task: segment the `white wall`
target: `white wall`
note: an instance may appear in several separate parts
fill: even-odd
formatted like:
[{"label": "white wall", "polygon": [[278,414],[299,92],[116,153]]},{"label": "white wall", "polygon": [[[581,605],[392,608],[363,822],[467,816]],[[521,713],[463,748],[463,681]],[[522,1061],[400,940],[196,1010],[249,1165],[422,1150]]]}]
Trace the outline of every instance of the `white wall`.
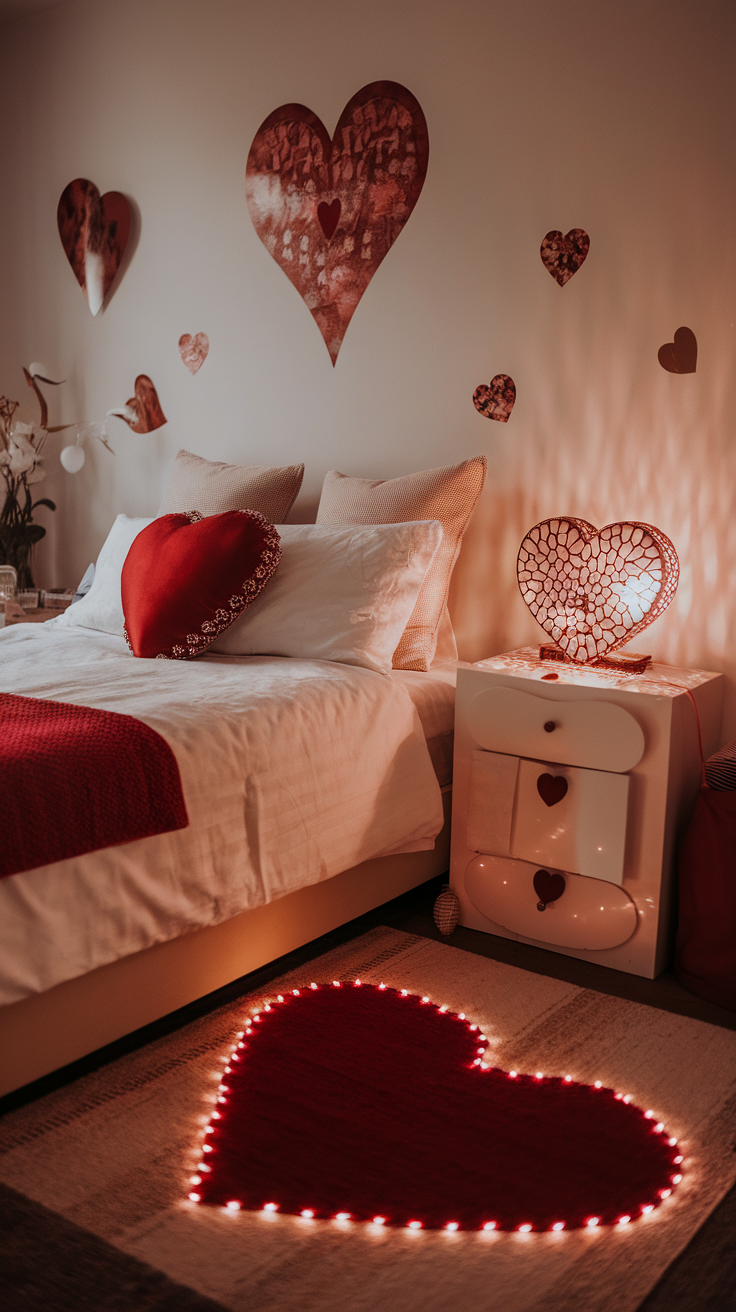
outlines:
[{"label": "white wall", "polygon": [[[140,437],[111,420],[115,459],[99,446],[75,478],[57,467],[44,486],[60,503],[39,557],[37,574],[46,583],[74,582],[100,547],[115,512],[154,513],[168,462],[181,445],[209,457],[249,463],[306,462],[305,490],[291,518],[312,519],[326,468],[382,477],[487,453],[490,477],[454,582],[454,613],[466,657],[477,658],[539,637],[515,587],[515,553],[526,530],[541,517],[567,512],[600,524],[627,517],[655,523],[671,536],[681,557],[683,582],[670,611],[635,645],[671,662],[736,672],[736,613],[730,584],[736,563],[735,352],[734,7],[731,0],[568,0],[375,0],[370,6],[330,0],[283,0],[279,6],[224,0],[77,0],[4,24],[0,113],[2,141],[0,390],[23,399],[25,418],[36,414],[19,367],[35,358],[69,382],[52,403],[52,419],[98,418],[127,399],[138,372],[152,376],[169,422],[160,432]],[[244,164],[254,131],[269,112],[288,100],[308,104],[332,130],[344,103],[363,84],[381,78],[403,82],[423,105],[430,131],[430,171],[416,211],[359,305],[334,370],[312,317],[251,227],[244,199]],[[76,175],[130,195],[140,212],[140,236],[133,260],[108,308],[93,320],[59,244],[55,216],[59,194]],[[561,290],[541,265],[538,245],[549,228],[586,228],[592,249],[582,270]],[[500,371],[514,376],[519,398],[508,426],[487,421],[473,410],[472,390]],[[696,375],[670,376],[657,363],[657,348],[682,324],[695,330],[700,350]],[[211,337],[210,357],[193,379],[178,359],[178,336],[202,330]],[[736,734],[736,696],[725,730]]]}]

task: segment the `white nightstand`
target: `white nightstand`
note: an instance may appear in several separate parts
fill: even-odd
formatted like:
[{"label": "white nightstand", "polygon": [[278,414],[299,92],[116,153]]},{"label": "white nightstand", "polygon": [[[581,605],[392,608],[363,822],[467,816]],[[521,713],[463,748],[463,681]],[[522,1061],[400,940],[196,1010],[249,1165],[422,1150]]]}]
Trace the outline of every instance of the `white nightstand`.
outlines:
[{"label": "white nightstand", "polygon": [[[717,749],[723,691],[723,675],[653,664],[643,675],[625,675],[539,660],[536,647],[525,649],[457,669],[451,861],[451,885],[461,902],[461,924],[653,979],[669,962],[674,934],[674,857],[677,837],[701,783],[696,715],[687,690],[697,703],[706,756]],[[533,883],[539,870],[538,887],[562,894],[545,903]]]}]

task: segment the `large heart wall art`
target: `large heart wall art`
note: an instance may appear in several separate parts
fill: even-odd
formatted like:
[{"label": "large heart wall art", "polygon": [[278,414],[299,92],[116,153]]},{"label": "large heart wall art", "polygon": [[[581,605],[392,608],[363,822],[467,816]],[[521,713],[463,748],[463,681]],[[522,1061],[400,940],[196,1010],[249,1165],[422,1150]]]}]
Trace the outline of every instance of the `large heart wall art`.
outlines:
[{"label": "large heart wall art", "polygon": [[583,229],[575,228],[564,234],[556,229],[548,232],[541,243],[540,255],[544,265],[560,286],[564,286],[583,264],[590,249],[590,238]]},{"label": "large heart wall art", "polygon": [[625,1091],[578,1082],[571,1074],[559,1076],[503,1070],[490,1062],[489,1037],[465,1015],[406,991],[354,981],[296,988],[247,1013],[225,1061],[215,1106],[198,1149],[188,1197],[193,1204],[213,1205],[235,1214],[241,1209],[297,1215],[312,1224],[319,1220],[420,1229],[548,1231],[630,1224],[662,1204],[681,1180],[682,1153],[652,1109],[640,1110]]},{"label": "large heart wall art", "polygon": [[57,223],[62,245],[93,316],[98,314],[118,272],[128,243],[131,225],[131,210],[126,198],[121,192],[111,191],[101,196],[96,186],[86,179],[77,178],[62,191],[57,210]]},{"label": "large heart wall art", "polygon": [[475,391],[473,395],[473,400],[475,407],[482,416],[503,423],[507,423],[516,400],[516,390],[514,382],[510,376],[503,374],[499,374],[492,379],[490,385],[481,384]]},{"label": "large heart wall art", "polygon": [[280,106],[260,125],[249,150],[246,172],[246,197],[251,219],[260,239],[299,292],[318,325],[334,365],[351,318],[375,272],[407,222],[422,190],[427,170],[429,146],[425,116],[415,97],[403,85],[382,80],[363,87],[344,107],[332,139],[317,115],[300,103]]},{"label": "large heart wall art", "polygon": [[649,625],[667,608],[675,594],[679,576],[679,559],[672,543],[658,528],[637,522],[618,522],[598,530],[586,521],[570,517],[560,517],[539,522],[523,539],[518,555],[517,578],[522,596],[535,619],[567,659],[582,665],[604,659]]}]

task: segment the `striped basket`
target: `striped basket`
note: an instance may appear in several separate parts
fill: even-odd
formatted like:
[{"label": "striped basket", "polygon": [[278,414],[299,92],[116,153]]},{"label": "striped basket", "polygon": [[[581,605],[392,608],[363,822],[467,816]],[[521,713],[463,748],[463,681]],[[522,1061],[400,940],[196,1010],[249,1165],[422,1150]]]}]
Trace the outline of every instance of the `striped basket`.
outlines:
[{"label": "striped basket", "polygon": [[708,785],[712,790],[725,791],[736,790],[736,739],[711,756],[705,763],[705,777]]},{"label": "striped basket", "polygon": [[453,932],[458,922],[460,914],[460,903],[458,897],[449,886],[445,884],[434,905],[434,920],[437,927],[442,934],[448,936]]}]

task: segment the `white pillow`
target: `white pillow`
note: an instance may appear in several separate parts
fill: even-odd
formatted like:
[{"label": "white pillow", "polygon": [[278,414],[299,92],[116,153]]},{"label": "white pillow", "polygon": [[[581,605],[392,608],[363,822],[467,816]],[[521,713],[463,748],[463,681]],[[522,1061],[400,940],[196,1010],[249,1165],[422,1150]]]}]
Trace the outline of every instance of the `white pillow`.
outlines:
[{"label": "white pillow", "polygon": [[80,601],[69,607],[56,620],[56,626],[83,627],[123,637],[124,620],[121,593],[121,575],[123,564],[133,541],[140,531],[152,522],[152,518],[129,518],[121,513],[116,519],[102,548],[96,564],[93,583],[89,591]]},{"label": "white pillow", "polygon": [[391,671],[393,653],[413,610],[419,591],[442,539],[442,526],[434,521],[401,524],[334,527],[315,525],[278,525],[283,556],[272,579],[252,605],[212,644],[208,651],[242,655],[266,654],[334,661],[385,672]]}]

